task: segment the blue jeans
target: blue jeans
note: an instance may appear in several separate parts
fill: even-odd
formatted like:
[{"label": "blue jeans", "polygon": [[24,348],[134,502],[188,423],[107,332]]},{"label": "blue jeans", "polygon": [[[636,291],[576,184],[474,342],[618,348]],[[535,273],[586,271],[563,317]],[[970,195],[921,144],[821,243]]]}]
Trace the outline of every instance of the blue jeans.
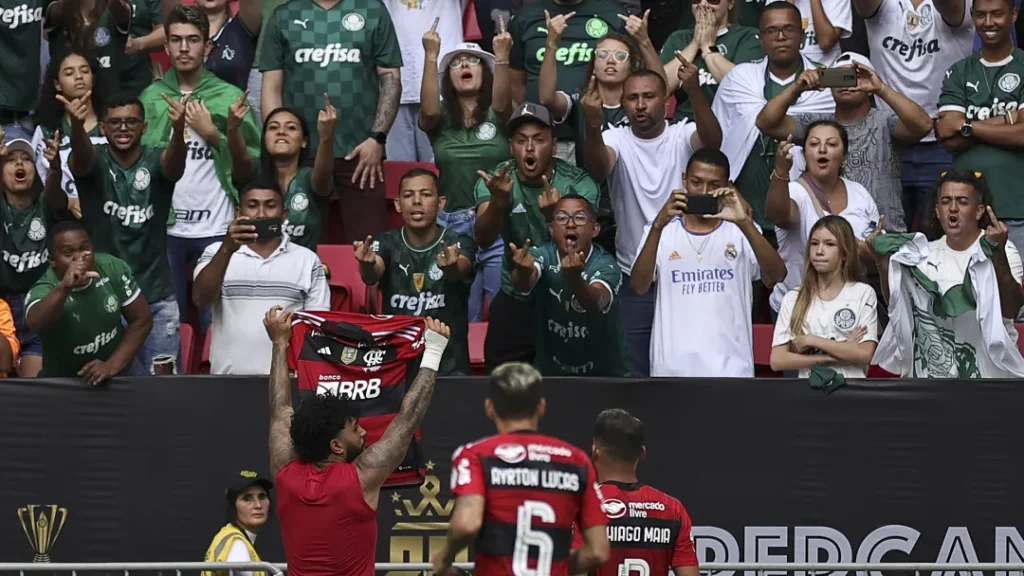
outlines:
[{"label": "blue jeans", "polygon": [[166,299],[150,303],[153,324],[151,332],[136,355],[135,362],[135,372],[139,375],[154,375],[154,363],[169,363],[173,374],[179,374],[178,361],[181,347],[179,314],[178,305],[175,297],[171,296]]},{"label": "blue jeans", "polygon": [[17,123],[2,124],[2,128],[4,135],[4,140],[8,141],[19,138],[24,139],[31,142],[33,138],[35,130],[35,126],[30,115]]},{"label": "blue jeans", "polygon": [[41,340],[39,336],[28,328],[26,321],[25,310],[24,306],[26,294],[6,294],[4,300],[8,303],[15,324],[16,334],[21,347],[21,355],[42,356],[42,351]]},{"label": "blue jeans", "polygon": [[[189,297],[188,285],[190,277],[188,268],[194,266],[207,246],[213,243],[222,241],[223,236],[219,236],[204,238],[182,238],[167,235],[167,253],[180,322],[188,323]],[[205,334],[206,329],[212,321],[212,313],[208,308],[202,308],[200,314],[198,333]]]},{"label": "blue jeans", "polygon": [[[485,293],[488,302],[493,302],[501,284],[501,264],[504,246],[501,236],[488,248],[478,250],[475,268],[476,272],[472,286],[468,306],[469,322],[478,322],[482,320],[483,314],[483,302]],[[473,237],[476,218],[475,210],[468,209],[455,212],[438,212],[438,223],[451,228],[458,233]]]},{"label": "blue jeans", "polygon": [[396,117],[388,136],[386,144],[386,159],[393,161],[422,162],[432,162],[434,157],[433,151],[428,137],[418,126],[418,118],[420,107],[418,103],[400,104]]},{"label": "blue jeans", "polygon": [[935,184],[943,171],[948,170],[952,163],[952,155],[937,142],[923,142],[904,146],[902,150],[902,174],[903,192],[902,201],[907,229],[912,231],[916,216],[919,228],[923,223],[926,213],[929,208]]},{"label": "blue jeans", "polygon": [[622,285],[618,294],[627,345],[631,360],[632,377],[650,377],[650,343],[656,303],[657,286],[654,282],[646,294],[640,295],[632,290],[629,275],[622,273]]}]

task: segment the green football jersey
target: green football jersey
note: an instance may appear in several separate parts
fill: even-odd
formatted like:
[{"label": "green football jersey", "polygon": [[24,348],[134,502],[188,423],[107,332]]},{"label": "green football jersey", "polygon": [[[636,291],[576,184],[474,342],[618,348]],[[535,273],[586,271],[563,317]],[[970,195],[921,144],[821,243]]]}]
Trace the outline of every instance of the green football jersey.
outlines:
[{"label": "green football jersey", "polygon": [[[106,74],[102,80],[109,94],[118,94],[121,72],[125,56],[125,48],[128,36],[128,29],[119,29],[109,8],[101,14],[98,25],[92,30],[91,46],[95,47],[93,54]],[[60,58],[67,53],[69,39],[67,35],[68,31],[59,23],[49,30],[48,34],[51,59]]]},{"label": "green football jersey", "polygon": [[424,247],[413,247],[406,239],[404,227],[393,229],[375,238],[372,247],[385,263],[385,271],[379,283],[383,299],[383,313],[421,317],[432,317],[447,324],[452,332],[439,368],[439,375],[470,375],[468,340],[468,299],[473,277],[456,280],[447,280],[436,262],[444,241],[446,245],[458,245],[460,250],[471,262],[475,262],[477,249],[474,240],[467,235],[459,234],[448,228],[439,226],[436,239]]},{"label": "green football jersey", "polygon": [[[120,72],[120,87],[122,92],[136,97],[153,81],[152,64],[149,53],[140,52],[133,55],[123,55]],[[160,0],[130,0],[133,8],[133,15],[128,37],[141,38],[151,33],[155,26],[162,26],[162,9]]]},{"label": "green football jersey", "polygon": [[324,208],[327,198],[319,195],[314,192],[311,179],[314,170],[310,167],[301,167],[296,175],[289,184],[285,200],[285,206],[287,210],[287,217],[284,223],[284,231],[292,241],[315,252],[318,244],[322,229]]},{"label": "green football jersey", "polygon": [[[543,187],[523,184],[519,179],[514,161],[508,161],[512,164],[508,174],[514,184],[508,208],[508,212],[505,216],[501,236],[505,243],[502,265],[502,290],[513,296],[517,295],[511,283],[511,251],[507,244],[513,243],[522,248],[528,238],[535,245],[539,245],[549,240],[548,223],[539,208],[539,198],[543,191]],[[596,208],[600,200],[600,188],[584,170],[553,157],[553,174],[550,184],[563,195],[574,193],[584,197]],[[475,192],[477,206],[490,200],[490,192],[482,178],[477,181]],[[502,168],[503,162],[490,171],[492,175]]]},{"label": "green football jersey", "polygon": [[80,197],[84,221],[88,224],[96,251],[112,253],[127,262],[148,301],[153,302],[165,299],[172,295],[171,275],[166,250],[167,221],[175,185],[164,177],[160,161],[163,148],[143,146],[142,154],[133,166],[124,169],[111,157],[109,145],[97,145],[96,160],[92,172],[80,181]]},{"label": "green football jersey", "polygon": [[479,177],[476,170],[485,170],[511,158],[507,132],[504,125],[493,110],[489,109],[484,122],[469,130],[460,125],[455,126],[443,105],[441,117],[436,127],[427,133],[434,153],[434,162],[439,171],[439,187],[447,198],[445,209],[448,213],[475,207],[474,187]]},{"label": "green football jersey", "polygon": [[[123,335],[122,308],[135,300],[141,294],[127,263],[109,254],[95,253],[93,270],[101,277],[92,281],[87,286],[73,291],[67,296],[60,316],[55,324],[47,331],[41,334],[44,364],[40,377],[75,377],[83,366],[94,359],[107,360],[119,344]],[[52,269],[48,269],[26,296],[26,312],[54,289],[60,282]]]},{"label": "green football jersey", "polygon": [[[716,45],[719,51],[726,59],[735,64],[753,61],[765,57],[756,29],[734,25],[723,31],[719,31]],[[667,63],[675,59],[675,52],[684,50],[692,41],[694,30],[692,27],[684,30],[679,30],[671,34],[662,48],[661,55],[662,62]],[[702,56],[698,54],[693,63],[698,70],[699,83],[708,102],[713,101],[719,83],[710,72]],[[675,120],[686,118],[694,119],[693,112],[689,97],[681,87],[675,93],[676,101]]]},{"label": "green football jersey", "polygon": [[3,226],[4,233],[0,238],[0,250],[2,250],[3,264],[0,268],[0,293],[9,294],[25,294],[43,274],[48,267],[47,230],[53,221],[53,216],[42,194],[38,196],[32,204],[19,211],[8,201],[7,194],[0,192],[0,222]]},{"label": "green football jersey", "polygon": [[[260,0],[261,12],[262,17],[261,30],[266,30],[269,22],[277,8],[281,5],[287,2],[287,0]],[[258,36],[255,56],[253,64],[253,68],[258,70],[260,67],[260,52],[261,54],[265,34],[261,33]]]},{"label": "green football jersey", "polygon": [[[984,120],[1018,110],[1024,102],[1024,51],[1016,47],[1007,60],[997,65],[982,61],[980,51],[957,62],[947,71],[939,100],[939,112],[954,111],[964,113],[970,120]],[[1019,192],[1020,168],[1024,161],[1024,149],[994,146],[974,139],[971,147],[954,152],[953,168],[983,172],[992,193],[994,211],[999,219],[1024,219],[1024,201]]]},{"label": "green football jersey", "polygon": [[625,336],[617,298],[622,279],[621,270],[614,255],[593,244],[580,277],[587,283],[602,282],[612,291],[613,299],[608,309],[598,314],[588,313],[576,299],[560,271],[561,258],[553,241],[540,246],[531,248],[539,274],[537,283],[532,291],[536,305],[536,365],[544,376],[556,376],[624,377],[630,375]]},{"label": "green football jersey", "polygon": [[[299,110],[309,126],[316,127],[319,110],[323,109],[325,93],[329,94],[332,104],[340,111],[334,137],[335,158],[344,157],[370,136],[376,114],[379,91],[377,66],[385,68],[402,68],[402,59],[397,37],[391,18],[383,2],[366,2],[362,0],[341,0],[328,10],[313,2],[304,0],[284,4],[276,9],[262,34],[266,37],[260,56],[260,71],[284,70],[283,105]],[[310,155],[315,156],[317,140],[310,140]]]},{"label": "green football jersey", "polygon": [[[735,182],[737,188],[752,207],[755,221],[764,230],[774,230],[774,224],[767,218],[766,211],[767,193],[771,183],[771,173],[775,166],[775,156],[778,146],[777,141],[770,136],[758,132],[756,140]],[[783,91],[788,85],[777,84],[770,76],[765,85],[764,94],[765,100],[770,100]],[[802,72],[802,63],[797,75]]]},{"label": "green football jersey", "polygon": [[[559,47],[554,56],[558,62],[557,79],[557,89],[569,93],[583,88],[588,82],[587,72],[597,42],[609,32],[625,33],[624,22],[617,16],[626,14],[626,10],[613,0],[582,0],[578,3],[570,5],[557,4],[552,0],[538,0],[522,7],[509,23],[508,29],[513,41],[510,57],[510,68],[525,71],[526,79],[525,98],[527,102],[539,102],[539,76],[542,63],[546,55],[547,32],[545,10],[553,17],[559,15],[577,12],[567,23],[567,27],[561,37]],[[573,137],[567,126],[555,126],[556,137],[567,139]]]},{"label": "green football jersey", "polygon": [[34,109],[39,91],[41,37],[45,12],[54,0],[0,0],[0,108],[16,111],[27,112]]}]

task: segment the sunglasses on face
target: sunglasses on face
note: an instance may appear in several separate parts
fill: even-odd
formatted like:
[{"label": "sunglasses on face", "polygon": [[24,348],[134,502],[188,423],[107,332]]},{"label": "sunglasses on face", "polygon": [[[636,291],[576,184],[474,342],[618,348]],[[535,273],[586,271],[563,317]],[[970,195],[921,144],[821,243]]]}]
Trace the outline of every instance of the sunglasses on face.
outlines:
[{"label": "sunglasses on face", "polygon": [[450,62],[449,66],[454,69],[461,67],[464,63],[470,66],[474,66],[480,64],[481,60],[479,57],[473,56],[466,56],[468,57],[455,58]]},{"label": "sunglasses on face", "polygon": [[616,62],[620,63],[625,62],[629,56],[629,51],[618,50],[598,49],[595,52],[596,58],[604,60],[612,59]]}]

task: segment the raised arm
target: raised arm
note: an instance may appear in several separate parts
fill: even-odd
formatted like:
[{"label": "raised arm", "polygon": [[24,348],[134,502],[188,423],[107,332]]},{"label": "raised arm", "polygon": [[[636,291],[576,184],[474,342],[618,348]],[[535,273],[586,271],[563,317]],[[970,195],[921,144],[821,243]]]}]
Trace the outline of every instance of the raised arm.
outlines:
[{"label": "raised arm", "polygon": [[441,120],[440,84],[438,66],[438,61],[440,53],[441,40],[435,29],[439,23],[439,17],[436,17],[431,28],[424,35],[422,41],[424,49],[424,67],[421,80],[420,101],[420,107],[418,119],[419,128],[426,132],[434,129]]},{"label": "raised arm", "polygon": [[[561,120],[565,118],[569,109],[570,103],[566,95],[557,91],[557,68],[558,64],[556,58],[545,57],[542,63],[539,76],[538,91],[538,97],[542,105],[548,108],[554,118]],[[545,9],[547,35],[546,42],[546,54],[555,54],[559,47],[562,35],[567,27],[567,21],[574,16],[575,12],[552,17]]]},{"label": "raised arm", "polygon": [[604,120],[603,101],[596,84],[596,77],[591,77],[587,91],[580,100],[579,104],[583,109],[585,121],[584,160],[588,173],[597,181],[603,181],[610,175],[616,164],[617,156],[614,150],[605,144],[602,133],[602,127]]},{"label": "raised arm", "polygon": [[787,269],[783,260],[776,250],[757,228],[752,220],[748,211],[741,201],[738,191],[733,187],[727,187],[712,191],[712,195],[720,199],[721,211],[712,217],[732,222],[739,227],[750,245],[761,271],[762,281],[768,288],[785,279],[787,273]]},{"label": "raised arm", "polygon": [[265,122],[270,113],[283,105],[283,94],[284,72],[280,70],[269,70],[262,73],[261,111],[263,123]]},{"label": "raised arm", "polygon": [[229,227],[223,241],[216,250],[210,250],[210,245],[200,258],[196,266],[193,287],[193,302],[199,307],[207,307],[219,298],[225,274],[233,254],[244,244],[249,244],[256,239],[255,226],[239,223],[241,219],[237,218]]},{"label": "raised arm", "polygon": [[424,336],[424,350],[418,373],[404,397],[399,412],[388,426],[380,440],[369,447],[356,458],[355,462],[366,502],[376,510],[380,488],[405,457],[414,434],[426,413],[435,388],[438,367],[450,334],[449,328],[443,323],[432,318],[427,318]]},{"label": "raised arm", "polygon": [[985,237],[998,247],[992,257],[1000,299],[1002,318],[1015,319],[1020,310],[1024,305],[1024,288],[1019,280],[1014,277],[1007,255],[1006,248],[1008,233],[1006,226],[997,219],[990,205],[986,209],[989,217],[990,223],[985,232]]},{"label": "raised arm", "polygon": [[71,142],[71,153],[68,160],[68,164],[72,174],[76,177],[83,177],[89,174],[95,161],[95,150],[90,138],[84,126],[88,111],[87,103],[91,101],[92,91],[90,90],[80,98],[70,101],[60,94],[56,94],[56,99],[63,104],[71,130],[70,138]]},{"label": "raised arm", "polygon": [[757,116],[756,121],[757,128],[763,133],[778,140],[784,140],[790,136],[796,137],[797,128],[795,122],[787,115],[789,108],[793,106],[804,92],[810,90],[821,90],[819,69],[806,70],[799,75],[798,79],[776,96],[769,101]]},{"label": "raised arm", "polygon": [[791,135],[786,140],[779,143],[775,158],[775,168],[770,178],[770,184],[766,201],[766,216],[779,227],[789,230],[794,228],[799,224],[800,218],[799,211],[796,204],[789,196],[789,173],[792,166],[792,155],[793,139]]},{"label": "raised arm", "polygon": [[163,97],[168,104],[168,109],[167,113],[172,125],[172,132],[169,144],[161,154],[160,160],[162,173],[167,180],[173,183],[178,182],[184,173],[187,159],[186,154],[186,145],[184,141],[185,125],[185,106],[191,95],[186,95],[184,99],[180,102],[172,100],[164,94]]},{"label": "raised arm", "polygon": [[292,332],[291,326],[292,314],[278,306],[274,306],[265,314],[264,325],[273,345],[271,369],[269,385],[270,429],[268,443],[271,476],[275,477],[280,470],[296,457],[290,435],[290,427],[294,411],[291,398],[291,383],[289,375],[287,354]]},{"label": "raised arm", "polygon": [[457,280],[465,278],[470,278],[472,275],[473,264],[469,257],[461,251],[459,244],[447,244],[444,240],[441,243],[441,250],[436,257],[436,264],[441,271],[445,279],[452,280]]},{"label": "raised arm", "polygon": [[930,116],[920,105],[904,95],[894,90],[883,82],[874,70],[855,63],[858,79],[858,87],[865,85],[864,90],[877,96],[892,108],[898,119],[893,130],[893,137],[903,142],[911,143],[919,141],[930,133],[932,129],[932,121]]},{"label": "raised arm", "polygon": [[691,147],[695,150],[705,147],[717,149],[721,145],[722,139],[721,125],[712,110],[710,103],[699,84],[699,71],[692,63],[682,60],[677,74],[683,89],[689,99],[693,112],[696,131],[691,137]]},{"label": "raised arm", "polygon": [[358,263],[361,277],[364,283],[368,286],[376,285],[384,274],[386,270],[386,264],[381,256],[376,253],[373,246],[372,237],[368,236],[364,241],[357,241],[353,243],[355,257]]},{"label": "raised arm", "polygon": [[313,191],[320,196],[328,196],[333,192],[334,148],[334,134],[338,116],[336,108],[332,105],[329,96],[325,92],[324,97],[324,109],[318,113],[318,133],[319,142],[314,162],[311,180]]},{"label": "raised arm", "polygon": [[[511,198],[513,183],[509,174],[511,161],[504,164],[498,171],[491,175],[482,171],[478,171],[489,196],[487,200],[479,202],[477,210],[477,219],[474,225],[474,235],[477,246],[490,246],[494,244],[502,229]],[[478,180],[477,190],[481,189]]]},{"label": "raised arm", "polygon": [[536,284],[539,277],[539,273],[535,265],[535,260],[530,251],[531,240],[527,239],[523,247],[519,248],[513,243],[509,244],[513,260],[513,268],[511,274],[512,284],[516,291],[524,294],[530,292]]},{"label": "raised arm", "polygon": [[499,33],[493,38],[492,43],[495,55],[495,67],[492,85],[492,98],[491,107],[502,122],[507,123],[510,118],[513,108],[513,102],[511,90],[511,82],[510,62],[513,38],[506,28],[504,18],[499,15]]},{"label": "raised arm", "polygon": [[682,217],[686,211],[687,202],[684,179],[684,189],[673,190],[666,203],[655,218],[640,248],[631,270],[630,281],[632,289],[638,294],[642,295],[647,293],[655,279],[657,255],[663,229],[676,217]]},{"label": "raised arm", "polygon": [[36,298],[35,289],[30,292],[25,312],[26,323],[31,331],[41,334],[48,332],[59,319],[62,313],[65,301],[74,289],[86,286],[93,280],[100,277],[97,272],[87,269],[81,255],[76,255],[58,284],[54,286],[43,296]]},{"label": "raised arm", "polygon": [[643,11],[643,18],[633,15],[628,16],[619,14],[618,17],[624,21],[626,32],[633,38],[640,50],[642,58],[646,67],[662,76],[663,80],[666,78],[665,71],[657,50],[654,46],[649,36],[648,30],[650,9]]},{"label": "raised arm", "polygon": [[62,182],[63,174],[59,150],[59,144],[61,140],[61,132],[57,129],[52,140],[45,141],[45,147],[43,151],[44,157],[48,164],[49,168],[44,184],[44,198],[51,211],[56,214],[64,213],[68,208],[68,197],[62,188]]}]

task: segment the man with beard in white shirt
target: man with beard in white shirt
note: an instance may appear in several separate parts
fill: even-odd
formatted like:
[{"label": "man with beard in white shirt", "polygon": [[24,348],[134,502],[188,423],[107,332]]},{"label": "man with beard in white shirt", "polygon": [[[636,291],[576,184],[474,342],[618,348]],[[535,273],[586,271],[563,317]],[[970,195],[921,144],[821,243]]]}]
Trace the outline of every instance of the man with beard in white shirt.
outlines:
[{"label": "man with beard in white shirt", "polygon": [[[956,62],[970,55],[973,50],[975,27],[970,16],[971,0],[852,0],[853,6],[859,16],[864,18],[872,63],[883,82],[899,93],[920,104],[933,119],[937,117],[938,103],[945,72]],[[905,145],[902,152],[903,205],[907,227],[929,215],[925,212],[934,183],[951,164],[952,156],[936,140],[933,131],[918,143]]]},{"label": "man with beard in white shirt", "polygon": [[[658,279],[656,307],[650,354],[651,377],[754,377],[752,342],[752,282],[760,278],[768,287],[784,279],[787,273],[785,263],[754,223],[750,211],[728,179],[729,166],[727,157],[717,149],[701,149],[690,157],[683,180],[684,190],[675,190],[652,224],[646,227],[636,260],[633,264],[631,280],[633,290],[644,295]],[[697,195],[709,195],[717,201],[719,211],[714,214],[694,214]]]},{"label": "man with beard in white shirt", "polygon": [[721,129],[699,84],[697,70],[690,62],[679,65],[679,79],[691,100],[695,121],[670,124],[665,119],[667,107],[667,88],[665,80],[656,71],[644,70],[631,73],[623,86],[622,103],[630,125],[602,131],[603,103],[593,81],[589,90],[581,102],[586,119],[585,156],[587,171],[598,181],[608,178],[610,199],[616,219],[616,256],[623,275],[624,288],[620,294],[624,326],[634,376],[647,376],[652,324],[654,320],[654,297],[634,293],[629,287],[629,275],[645,225],[653,221],[670,196],[694,151],[705,147],[718,148],[722,139]]}]

